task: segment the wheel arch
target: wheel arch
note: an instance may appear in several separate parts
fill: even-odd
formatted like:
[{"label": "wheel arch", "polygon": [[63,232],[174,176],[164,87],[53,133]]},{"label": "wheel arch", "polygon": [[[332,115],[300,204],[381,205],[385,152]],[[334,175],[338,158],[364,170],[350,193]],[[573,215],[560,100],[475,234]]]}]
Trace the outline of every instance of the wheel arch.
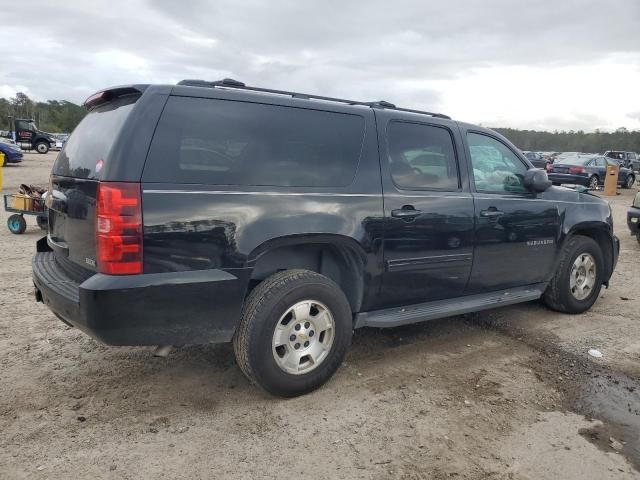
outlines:
[{"label": "wheel arch", "polygon": [[249,288],[247,294],[260,282],[272,274],[282,270],[297,269],[303,269],[322,274],[334,281],[344,292],[354,313],[360,310],[364,297],[367,256],[361,246],[352,238],[340,235],[330,234],[318,234],[316,235],[296,235],[269,240],[256,248],[249,254],[247,264],[251,271]]},{"label": "wheel arch", "polygon": [[604,285],[608,287],[609,280],[613,272],[615,261],[614,255],[615,251],[614,239],[609,224],[602,222],[583,222],[575,225],[569,230],[562,243],[560,251],[563,249],[570,239],[577,235],[585,236],[593,239],[599,245],[602,250],[605,263]]}]

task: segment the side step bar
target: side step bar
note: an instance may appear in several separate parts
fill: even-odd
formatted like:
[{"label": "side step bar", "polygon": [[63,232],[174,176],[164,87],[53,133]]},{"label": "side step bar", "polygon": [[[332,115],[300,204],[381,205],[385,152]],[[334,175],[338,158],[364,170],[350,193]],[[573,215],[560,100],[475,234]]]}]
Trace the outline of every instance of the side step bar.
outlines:
[{"label": "side step bar", "polygon": [[401,307],[397,307],[374,311],[358,313],[355,317],[354,329],[367,326],[381,328],[398,326],[489,309],[535,300],[541,297],[546,287],[546,283],[538,284],[499,291],[449,299],[429,302]]}]

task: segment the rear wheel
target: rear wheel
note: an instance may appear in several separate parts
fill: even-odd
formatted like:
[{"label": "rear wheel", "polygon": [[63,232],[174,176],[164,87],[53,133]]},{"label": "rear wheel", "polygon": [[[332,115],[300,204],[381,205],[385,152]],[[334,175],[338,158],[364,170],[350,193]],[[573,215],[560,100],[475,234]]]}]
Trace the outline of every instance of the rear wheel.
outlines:
[{"label": "rear wheel", "polygon": [[48,153],[49,149],[49,144],[45,142],[38,142],[35,147],[36,151],[41,154],[44,154]]},{"label": "rear wheel", "polygon": [[597,190],[597,189],[599,185],[599,180],[597,176],[598,175],[592,175],[590,178],[588,183],[589,189],[593,190]]},{"label": "rear wheel", "polygon": [[241,322],[235,334],[233,343],[238,364],[248,378],[270,393],[278,396],[291,397],[307,393],[321,386],[333,375],[341,363],[351,342],[352,326],[351,308],[343,292],[333,281],[317,273],[304,270],[291,270],[273,274],[254,289],[245,302]]},{"label": "rear wheel", "polygon": [[604,268],[603,254],[599,245],[592,238],[576,235],[569,240],[563,251],[560,263],[553,278],[544,294],[543,298],[548,307],[561,312],[576,314],[588,310],[597,300],[603,282]]},{"label": "rear wheel", "polygon": [[633,188],[635,181],[635,177],[632,175],[628,175],[625,183],[624,188],[629,189]]},{"label": "rear wheel", "polygon": [[12,234],[21,234],[25,232],[26,228],[26,222],[22,215],[17,214],[13,214],[8,218],[7,223],[8,228]]}]

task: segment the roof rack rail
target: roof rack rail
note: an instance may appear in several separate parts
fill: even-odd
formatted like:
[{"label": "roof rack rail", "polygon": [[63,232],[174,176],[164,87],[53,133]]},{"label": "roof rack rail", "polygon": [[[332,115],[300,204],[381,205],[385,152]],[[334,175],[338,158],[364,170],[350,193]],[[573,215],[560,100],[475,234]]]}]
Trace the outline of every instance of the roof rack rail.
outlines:
[{"label": "roof rack rail", "polygon": [[310,99],[335,102],[351,105],[356,105],[367,106],[371,108],[387,109],[391,109],[405,112],[423,114],[445,119],[450,119],[452,118],[444,114],[397,107],[393,104],[383,100],[371,102],[364,102],[309,94],[264,88],[247,86],[242,82],[232,79],[227,78],[217,81],[209,81],[194,79],[188,79],[178,82],[177,85],[213,88],[219,87],[228,88],[233,88],[257,92],[291,96],[292,98],[305,99]]}]

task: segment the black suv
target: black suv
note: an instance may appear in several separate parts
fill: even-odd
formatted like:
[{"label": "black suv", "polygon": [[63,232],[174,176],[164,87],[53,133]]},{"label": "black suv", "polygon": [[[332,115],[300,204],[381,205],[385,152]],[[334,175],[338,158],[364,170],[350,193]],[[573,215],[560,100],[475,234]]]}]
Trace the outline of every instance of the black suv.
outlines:
[{"label": "black suv", "polygon": [[396,326],[542,298],[548,306],[561,312],[580,313],[590,308],[614,271],[619,249],[608,204],[596,196],[550,185],[545,172],[534,168],[510,142],[491,130],[451,120],[445,115],[397,108],[388,102],[367,103],[250,87],[231,79],[217,82],[184,81],[175,86],[133,85],[103,90],[85,101],[89,112],[72,134],[55,162],[50,180],[48,236],[38,241],[33,266],[36,299],[45,303],[61,320],[110,345],[176,345],[233,341],[239,366],[250,379],[274,395],[292,396],[311,391],[329,379],[341,363],[356,328]]}]

